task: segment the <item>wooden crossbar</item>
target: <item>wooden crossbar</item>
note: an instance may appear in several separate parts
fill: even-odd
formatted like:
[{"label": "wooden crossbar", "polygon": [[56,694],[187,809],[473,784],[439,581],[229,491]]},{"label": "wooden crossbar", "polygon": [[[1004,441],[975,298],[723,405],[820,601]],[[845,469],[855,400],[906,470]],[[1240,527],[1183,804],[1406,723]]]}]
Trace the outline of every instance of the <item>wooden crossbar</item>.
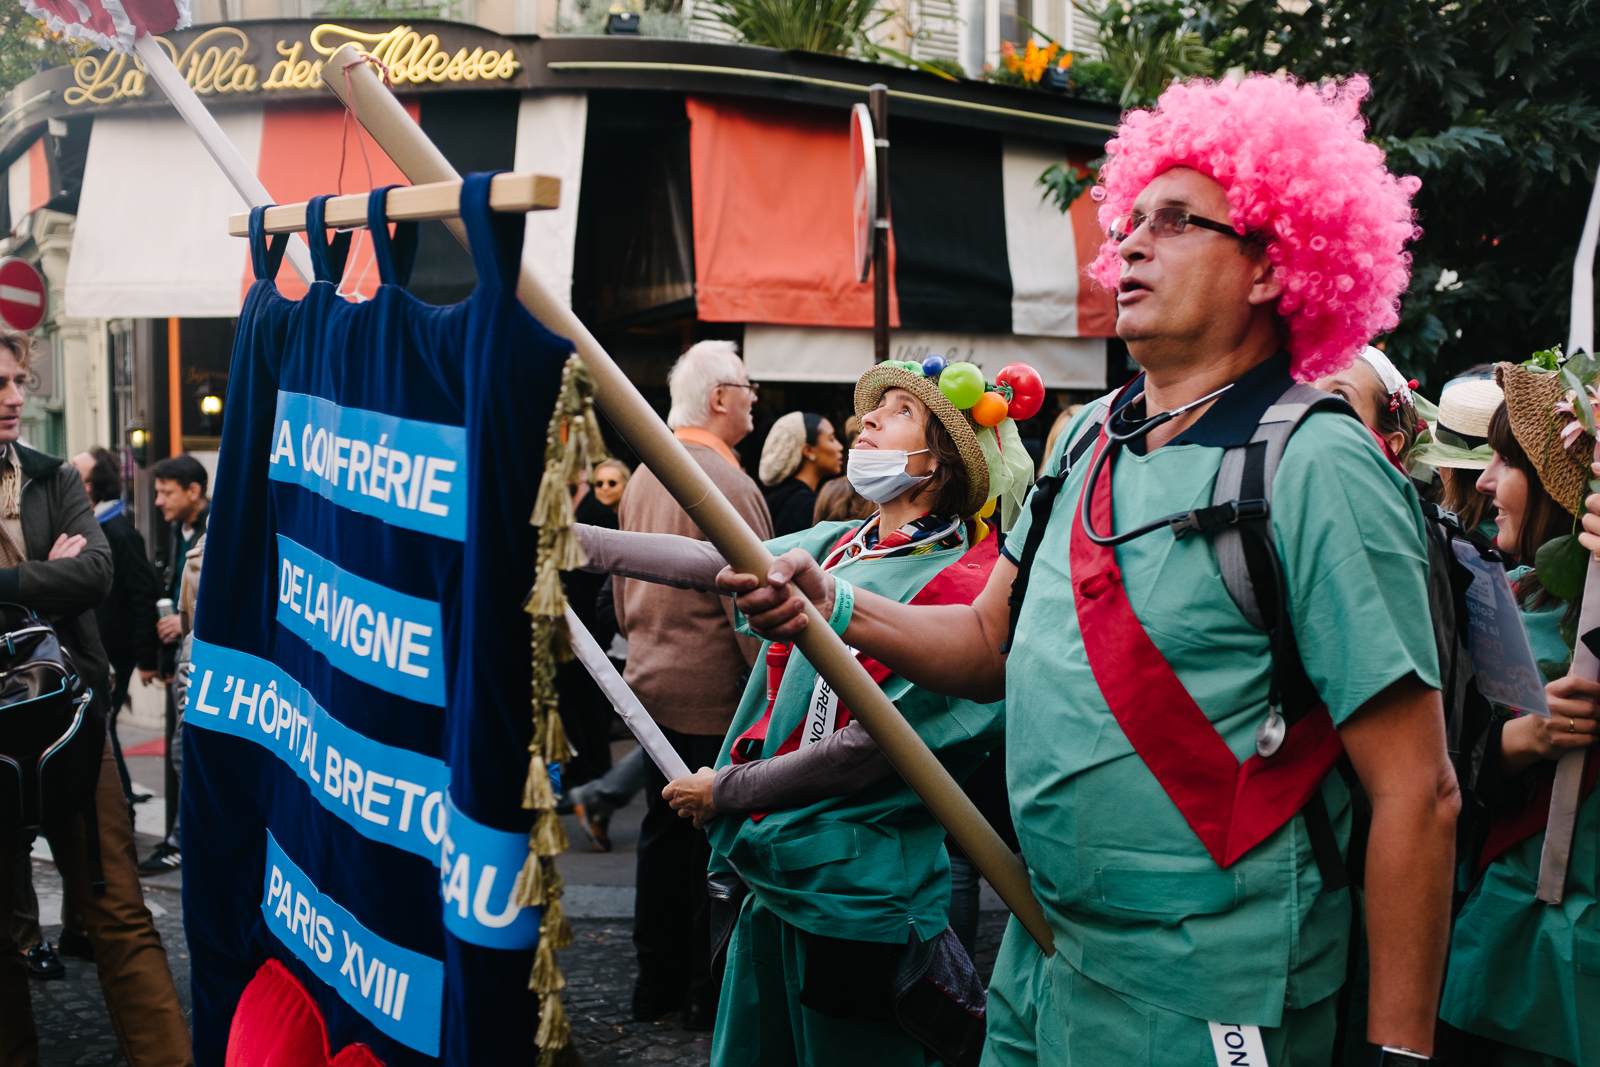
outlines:
[{"label": "wooden crossbar", "polygon": [[[386,214],[391,221],[458,218],[462,180],[449,180],[392,189],[386,198]],[[529,173],[504,173],[493,177],[490,186],[490,207],[497,212],[516,213],[554,209],[559,205],[561,186],[560,178]],[[334,197],[325,203],[325,222],[329,228],[345,229],[366,227],[369,194],[360,193]],[[269,207],[264,214],[264,229],[269,234],[303,232],[306,228],[306,202]],[[249,213],[238,213],[229,216],[228,231],[233,237],[249,236]]]}]

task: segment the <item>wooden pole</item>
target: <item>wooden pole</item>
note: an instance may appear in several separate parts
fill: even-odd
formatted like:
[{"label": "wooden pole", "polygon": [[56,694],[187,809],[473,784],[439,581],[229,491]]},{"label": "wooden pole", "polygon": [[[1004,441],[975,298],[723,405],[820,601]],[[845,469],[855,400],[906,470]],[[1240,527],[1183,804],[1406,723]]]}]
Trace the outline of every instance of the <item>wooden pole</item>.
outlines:
[{"label": "wooden pole", "polygon": [[890,233],[888,155],[888,90],[885,84],[875,84],[869,87],[869,103],[875,140],[877,195],[873,252],[874,302],[874,361],[880,364],[889,358],[889,237]]},{"label": "wooden pole", "polygon": [[167,357],[168,367],[169,441],[169,455],[176,456],[183,453],[182,416],[181,345],[181,320],[176,317],[168,317],[168,329]]},{"label": "wooden pole", "polygon": [[[1032,890],[1026,870],[813,606],[806,604],[808,624],[795,643],[821,676],[827,679],[899,773],[977,867],[1047,955],[1054,955],[1053,933]],[[772,564],[771,554],[579,319],[524,267],[517,292],[527,309],[550,330],[572,341],[596,384],[596,399],[608,418],[727,560],[739,571],[764,577]],[[345,45],[326,62],[324,81],[412,183],[451,180],[460,177],[435,145],[424,134],[353,46]],[[467,237],[458,219],[445,222],[465,246]]]}]

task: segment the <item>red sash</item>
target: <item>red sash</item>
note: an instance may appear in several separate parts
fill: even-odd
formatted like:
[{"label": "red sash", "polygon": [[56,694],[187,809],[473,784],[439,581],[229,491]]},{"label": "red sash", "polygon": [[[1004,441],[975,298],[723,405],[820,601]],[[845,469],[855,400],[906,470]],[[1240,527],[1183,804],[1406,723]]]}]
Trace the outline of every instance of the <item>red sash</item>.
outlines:
[{"label": "red sash", "polygon": [[[1479,858],[1478,871],[1482,872],[1497,858],[1517,845],[1544,831],[1547,826],[1554,779],[1553,763],[1542,776],[1538,788],[1521,811],[1497,818],[1492,824]],[[1580,788],[1580,803],[1593,793],[1600,778],[1600,761],[1592,748],[1585,758],[1585,766]]]},{"label": "red sash", "polygon": [[[998,559],[998,540],[990,535],[939,572],[909,602],[914,605],[953,604],[971,604],[984,587]],[[766,655],[768,700],[765,715],[735,740],[731,750],[731,762],[736,765],[761,759],[776,698],[793,649],[790,644],[774,642],[768,648]],[[858,652],[857,659],[876,683],[881,685],[892,673],[885,665]],[[804,722],[796,726],[774,755],[782,755],[799,749]],[[848,707],[840,703],[836,729],[843,729],[852,719]],[[854,535],[855,529],[846,533],[840,543]],[[758,822],[766,813],[749,816]]]},{"label": "red sash", "polygon": [[[1312,797],[1343,750],[1325,705],[1319,705],[1290,728],[1280,750],[1268,760],[1253,754],[1242,766],[1145,631],[1130,604],[1112,548],[1095,544],[1082,529],[1081,502],[1072,519],[1070,565],[1080,630],[1091,670],[1118,724],[1216,862],[1226,868],[1288,821]],[[1091,516],[1098,531],[1112,528],[1112,471],[1107,467],[1097,480]],[[1094,453],[1096,458],[1107,445],[1103,428]]]}]

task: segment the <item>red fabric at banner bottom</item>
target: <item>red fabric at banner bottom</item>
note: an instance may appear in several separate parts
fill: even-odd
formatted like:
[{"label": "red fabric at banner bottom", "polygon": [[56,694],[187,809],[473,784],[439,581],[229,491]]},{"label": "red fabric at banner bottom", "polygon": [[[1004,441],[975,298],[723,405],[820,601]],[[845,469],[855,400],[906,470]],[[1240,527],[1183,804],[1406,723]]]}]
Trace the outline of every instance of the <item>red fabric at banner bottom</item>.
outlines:
[{"label": "red fabric at banner bottom", "polygon": [[244,992],[233,1017],[225,1061],[226,1067],[385,1067],[369,1046],[359,1043],[346,1046],[333,1056],[328,1043],[325,1023],[319,1009],[297,978],[279,961],[271,958],[261,967]]}]

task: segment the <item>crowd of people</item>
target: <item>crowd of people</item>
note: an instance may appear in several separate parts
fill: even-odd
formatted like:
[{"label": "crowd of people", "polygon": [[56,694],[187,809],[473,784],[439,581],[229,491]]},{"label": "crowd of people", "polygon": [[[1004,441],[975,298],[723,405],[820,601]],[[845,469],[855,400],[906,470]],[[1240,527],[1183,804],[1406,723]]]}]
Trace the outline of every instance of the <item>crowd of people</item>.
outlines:
[{"label": "crowd of people", "polygon": [[[1597,761],[1589,758],[1556,907],[1540,883],[1556,761],[1595,744],[1600,683],[1569,673],[1579,607],[1544,587],[1534,562],[1582,519],[1582,547],[1600,551],[1600,495],[1588,496],[1591,436],[1559,429],[1577,416],[1564,379],[1510,354],[1445,382],[1435,408],[1371,341],[1395,325],[1416,181],[1392,176],[1362,136],[1359,81],[1319,88],[1254,77],[1217,86],[1178,86],[1119,130],[1098,185],[1108,240],[1091,273],[1118,294],[1118,331],[1142,373],[1107,398],[1060,412],[1036,474],[1011,421],[980,422],[940,384],[942,362],[878,364],[858,381],[850,422],[794,411],[776,420],[756,465],[765,498],[736,456],[758,389],[727,342],[694,345],[672,370],[672,428],[778,558],[766,576],[734,573],[645,468],[632,473],[612,523],[579,523],[591,578],[610,575],[631,685],[694,773],[670,782],[641,756],[649,811],[639,841],[634,1016],[645,1021],[682,1008],[689,1026],[714,1030],[713,1063],[1402,1064],[1600,1064]],[[976,872],[797,648],[806,602],[836,631],[1026,865],[1055,939],[1042,945],[1011,919],[985,996],[972,969]],[[1543,690],[1523,708],[1494,703],[1496,662],[1473,657],[1473,626],[1524,630]],[[641,776],[621,765],[573,792],[597,839]],[[1483,618],[1495,581],[1506,581],[1513,613]],[[930,974],[943,997],[915,995]]]},{"label": "crowd of people", "polygon": [[[1141,373],[1108,396],[1060,411],[1040,457],[1029,456],[1015,421],[1034,414],[1002,376],[970,392],[962,364],[888,360],[861,374],[848,419],[795,410],[773,423],[751,478],[736,449],[752,433],[759,389],[731,341],[704,341],[684,351],[669,375],[671,431],[776,558],[765,576],[735,572],[651,470],[608,459],[590,470],[573,512],[587,564],[565,576],[568,598],[691,772],[670,780],[639,748],[612,764],[613,718],[600,688],[576,663],[561,669],[561,713],[574,749],[564,800],[599,849],[610,848],[609,817],[642,790],[647,804],[637,846],[632,1015],[712,1031],[713,1063],[839,1065],[1432,1064],[1568,1067],[1600,1064],[1599,683],[1572,671],[1583,600],[1551,575],[1568,534],[1600,559],[1600,464],[1569,381],[1507,352],[1444,383],[1436,406],[1371,342],[1396,326],[1417,181],[1389,173],[1360,120],[1363,79],[1319,86],[1257,76],[1169,87],[1155,110],[1128,114],[1095,186],[1107,239],[1090,273],[1117,294],[1118,331]],[[115,728],[134,676],[167,681],[173,767],[180,774],[184,685],[207,518],[207,470],[189,455],[151,470],[168,533],[157,572],[126,513],[118,457],[98,447],[63,464],[18,442],[31,349],[26,335],[0,332],[0,599],[50,618],[108,728],[92,791],[42,821],[65,891],[61,945],[42,939],[26,841],[0,838],[15,862],[0,891],[0,1065],[36,1060],[27,979],[59,975],[56,947],[93,957],[129,1063],[188,1064],[189,1038],[138,875],[181,866],[178,824],[142,863],[133,848],[134,791]],[[1049,934],[1010,919],[987,988],[975,969],[979,872],[795,642],[815,616],[836,633],[1026,869]],[[1525,645],[1532,696],[1506,697]]]}]

